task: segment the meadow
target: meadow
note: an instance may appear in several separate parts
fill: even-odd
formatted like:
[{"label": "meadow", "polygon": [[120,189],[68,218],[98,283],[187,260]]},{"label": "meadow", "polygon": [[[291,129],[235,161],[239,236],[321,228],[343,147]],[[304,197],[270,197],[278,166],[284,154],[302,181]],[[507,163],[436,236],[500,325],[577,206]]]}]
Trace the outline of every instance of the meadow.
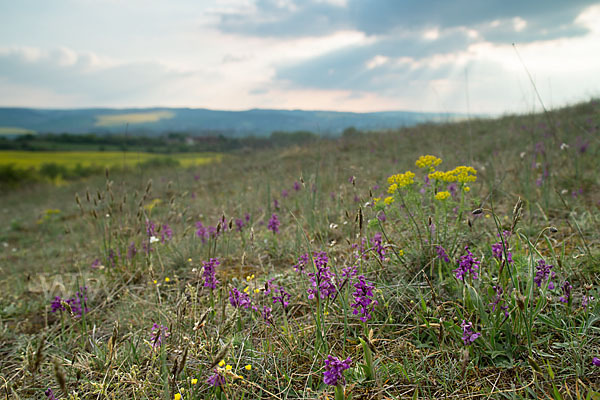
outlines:
[{"label": "meadow", "polygon": [[596,100],[547,113],[426,125],[386,132],[359,133],[305,145],[232,154],[226,161],[186,167],[165,164],[127,170],[109,168],[106,174],[58,187],[41,182],[1,194],[0,261],[0,393],[18,399],[235,399],[258,398],[289,399],[443,399],[600,399],[600,307],[599,303],[600,191],[598,170],[600,103]]}]

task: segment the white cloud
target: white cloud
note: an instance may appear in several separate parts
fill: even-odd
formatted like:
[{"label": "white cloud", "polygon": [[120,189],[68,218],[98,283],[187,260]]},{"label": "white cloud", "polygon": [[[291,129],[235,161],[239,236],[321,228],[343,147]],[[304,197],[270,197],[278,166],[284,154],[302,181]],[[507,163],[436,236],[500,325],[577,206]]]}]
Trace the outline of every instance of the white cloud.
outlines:
[{"label": "white cloud", "polygon": [[516,32],[520,32],[524,30],[527,26],[527,21],[519,17],[516,17],[512,19],[514,29]]},{"label": "white cloud", "polygon": [[78,56],[76,52],[68,48],[62,46],[48,52],[47,55],[51,63],[54,63],[60,66],[70,66],[75,64],[78,60]]},{"label": "white cloud", "polygon": [[435,40],[439,38],[440,36],[440,32],[438,28],[433,28],[435,29],[426,30],[423,35],[424,39],[429,40]]},{"label": "white cloud", "polygon": [[389,58],[385,56],[381,55],[377,55],[374,57],[366,63],[367,68],[369,69],[373,69],[385,64],[389,61]]},{"label": "white cloud", "polygon": [[346,0],[314,0],[315,3],[320,4],[318,3],[323,3],[331,5],[338,7],[347,7],[348,3],[348,1]]},{"label": "white cloud", "polygon": [[585,27],[594,33],[600,33],[600,24],[598,23],[600,20],[600,5],[597,5],[586,8],[576,19],[575,22]]},{"label": "white cloud", "polygon": [[90,52],[79,53],[67,47],[60,47],[48,50],[15,47],[0,49],[0,77],[5,87],[10,87],[10,91],[2,91],[2,93],[11,93],[10,97],[0,99],[5,104],[12,99],[23,101],[28,98],[30,104],[38,104],[45,99],[53,99],[52,103],[64,104],[69,99],[73,100],[72,106],[82,106],[107,105],[114,101],[127,101],[134,104],[142,97],[160,90],[161,86],[167,85],[173,80],[186,75],[179,72],[173,71],[159,63],[120,61],[102,61],[102,57]]}]

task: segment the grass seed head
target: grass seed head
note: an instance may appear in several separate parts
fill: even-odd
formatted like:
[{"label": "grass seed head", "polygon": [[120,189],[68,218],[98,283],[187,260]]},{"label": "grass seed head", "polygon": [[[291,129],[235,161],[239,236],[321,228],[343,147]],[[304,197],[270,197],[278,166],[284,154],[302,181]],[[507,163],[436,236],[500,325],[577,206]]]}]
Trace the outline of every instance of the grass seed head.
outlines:
[{"label": "grass seed head", "polygon": [[511,225],[510,232],[514,232],[514,230],[517,224],[521,218],[522,216],[522,212],[524,203],[522,199],[519,197],[513,209],[513,217]]},{"label": "grass seed head", "polygon": [[359,225],[359,231],[361,231],[362,233],[363,225],[363,216],[362,207],[359,207],[358,219]]},{"label": "grass seed head", "polygon": [[469,363],[470,359],[469,350],[466,346],[462,351],[461,358],[461,376],[464,380],[466,373],[467,367]]},{"label": "grass seed head", "polygon": [[208,369],[210,370],[212,369],[224,359],[228,352],[231,345],[230,341],[229,343],[222,347],[221,349],[214,358],[211,364],[209,365]]},{"label": "grass seed head", "polygon": [[56,380],[59,386],[65,395],[66,393],[67,395],[66,378],[66,377],[58,359],[59,358],[54,358],[53,362],[54,366],[54,371]]},{"label": "grass seed head", "polygon": [[111,338],[110,337],[108,344],[109,356],[108,358],[110,363],[116,351],[117,342],[118,338],[118,321],[116,321],[113,328],[113,332]]},{"label": "grass seed head", "polygon": [[45,336],[40,337],[40,341],[36,350],[35,356],[33,364],[31,368],[31,372],[34,373],[38,370],[41,363],[43,359],[43,353],[45,342]]}]

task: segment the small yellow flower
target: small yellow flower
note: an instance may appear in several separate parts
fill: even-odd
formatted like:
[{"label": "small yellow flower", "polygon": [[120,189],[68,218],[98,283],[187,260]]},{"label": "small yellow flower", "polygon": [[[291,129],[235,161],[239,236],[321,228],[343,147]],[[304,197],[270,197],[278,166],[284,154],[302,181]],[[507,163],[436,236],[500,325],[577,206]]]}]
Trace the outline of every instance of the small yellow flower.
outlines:
[{"label": "small yellow flower", "polygon": [[[391,195],[390,191],[395,192],[399,188],[405,187],[414,183],[414,179],[415,175],[412,171],[407,171],[403,174],[398,174],[388,177],[388,184],[392,185],[388,189],[388,191]],[[393,187],[394,184],[398,184],[396,188]]]},{"label": "small yellow flower", "polygon": [[379,197],[375,197],[377,198],[373,198],[373,204],[376,205],[380,200],[381,202],[381,198]]},{"label": "small yellow flower", "polygon": [[228,365],[225,366],[225,368],[227,371],[231,371],[232,370],[232,366],[228,364]]},{"label": "small yellow flower", "polygon": [[152,281],[154,282],[153,283],[156,285],[158,282],[156,279]]},{"label": "small yellow flower", "polygon": [[255,277],[255,275],[253,274],[246,277],[247,282],[248,281],[250,281],[254,279]]},{"label": "small yellow flower", "polygon": [[221,360],[218,365],[219,367],[223,367],[225,365],[225,361],[223,360]]},{"label": "small yellow flower", "polygon": [[454,170],[447,172],[452,174],[458,182],[462,183],[475,182],[476,178],[477,171],[473,167],[467,166],[457,166]]},{"label": "small yellow flower", "polygon": [[251,289],[247,286],[243,291],[244,291],[244,293],[248,294],[249,293],[249,289]]},{"label": "small yellow flower", "polygon": [[442,192],[438,192],[435,196],[435,199],[441,201],[446,199],[450,197],[450,192],[446,191],[440,191]]},{"label": "small yellow flower", "polygon": [[468,186],[464,186],[463,190],[464,192],[468,192],[470,191],[470,187]]},{"label": "small yellow flower", "polygon": [[174,396],[174,400],[181,400],[181,396],[182,397],[180,393],[176,393]]},{"label": "small yellow flower", "polygon": [[443,173],[442,180],[448,183],[454,182],[458,179],[456,175],[455,174],[455,170],[451,170]]},{"label": "small yellow flower", "polygon": [[190,262],[192,262],[192,258],[188,258],[188,262],[192,263]]},{"label": "small yellow flower", "polygon": [[401,248],[399,251],[398,249],[398,254],[399,256],[403,256],[404,254],[404,252]]},{"label": "small yellow flower", "polygon": [[434,167],[438,166],[442,161],[441,159],[436,157],[432,155],[426,155],[424,156],[420,156],[415,163],[416,166],[420,168],[424,168],[428,167],[432,172],[434,168]]},{"label": "small yellow flower", "polygon": [[260,289],[258,288],[257,287],[254,291],[255,295],[256,294],[260,293]]},{"label": "small yellow flower", "polygon": [[447,174],[441,171],[434,171],[436,172],[429,173],[428,176],[430,180],[444,180],[445,174]]},{"label": "small yellow flower", "polygon": [[153,208],[163,202],[162,201],[161,199],[153,199],[149,204],[145,205],[144,206],[145,209],[149,211],[151,211]]},{"label": "small yellow flower", "polygon": [[191,378],[191,383],[192,385],[196,385],[198,383],[198,379],[194,378],[192,380]]},{"label": "small yellow flower", "polygon": [[166,283],[170,282],[170,278],[169,277],[165,277],[165,279],[164,279]]},{"label": "small yellow flower", "polygon": [[395,200],[393,197],[389,196],[385,198],[384,201],[385,204],[388,205],[392,204]]},{"label": "small yellow flower", "polygon": [[252,369],[252,366],[249,364],[244,367],[244,368],[249,371]]}]

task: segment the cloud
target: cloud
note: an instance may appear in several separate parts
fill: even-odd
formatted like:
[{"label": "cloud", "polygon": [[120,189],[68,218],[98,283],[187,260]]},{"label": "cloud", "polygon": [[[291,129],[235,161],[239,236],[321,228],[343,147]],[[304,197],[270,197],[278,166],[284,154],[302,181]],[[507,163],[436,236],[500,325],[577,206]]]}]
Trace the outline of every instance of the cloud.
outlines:
[{"label": "cloud", "polygon": [[281,65],[277,68],[276,79],[287,82],[292,86],[316,88],[362,90],[389,90],[397,84],[410,79],[414,79],[425,73],[433,77],[444,73],[441,66],[450,63],[453,54],[464,50],[475,41],[465,29],[448,29],[439,35],[438,39],[432,40],[421,32],[407,32],[381,37],[373,43],[351,46],[291,65]]},{"label": "cloud", "polygon": [[47,51],[35,48],[22,47],[0,48],[0,80],[9,83],[13,90],[44,93],[47,99],[52,92],[63,98],[75,97],[89,105],[98,104],[106,104],[117,101],[121,104],[128,101],[137,102],[140,97],[154,93],[175,79],[186,75],[185,73],[173,71],[157,62],[119,62],[103,59],[94,53],[86,52],[80,53],[65,47],[58,47]]},{"label": "cloud", "polygon": [[586,29],[575,23],[575,19],[585,8],[599,2],[591,0],[553,0],[535,1],[507,0],[500,2],[487,2],[476,0],[432,0],[428,1],[418,0],[349,0],[342,2],[307,0],[256,0],[251,7],[246,7],[238,11],[230,10],[226,13],[221,13],[218,28],[225,32],[268,37],[290,37],[323,35],[343,29],[361,31],[368,35],[383,35],[399,30],[423,30],[435,28],[443,29],[462,27],[478,29],[486,40],[491,41],[510,39],[511,42],[525,42],[585,34]]},{"label": "cloud", "polygon": [[238,11],[229,11],[218,15],[219,19],[217,26],[223,32],[263,37],[275,37],[279,38],[286,37],[320,36],[330,34],[350,27],[346,8],[331,1],[307,1],[257,0],[251,8],[244,7]]},{"label": "cloud", "polygon": [[357,0],[338,2],[310,0],[258,0],[238,11],[230,10],[220,15],[218,30],[232,34],[290,42],[303,38],[321,37],[345,30],[364,35],[365,40],[297,60],[284,59],[272,62],[274,70],[273,85],[290,90],[327,90],[349,92],[349,96],[360,95],[368,92],[389,97],[398,96],[398,91],[408,87],[431,90],[431,83],[440,88],[455,87],[454,81],[459,78],[463,86],[465,72],[469,67],[479,72],[485,66],[493,71],[506,73],[512,69],[497,60],[491,61],[481,58],[478,43],[505,46],[515,43],[519,46],[562,39],[584,37],[594,29],[588,20],[580,18],[583,12],[598,1],[576,0],[566,2],[561,0],[484,2],[473,0],[458,0],[450,2],[445,0],[372,0],[368,2]]},{"label": "cloud", "polygon": [[[348,0],[341,4],[312,0],[258,0],[241,12],[231,11],[222,16],[218,28],[224,32],[292,43],[300,38],[322,37],[343,30],[364,34],[364,40],[300,59],[283,59],[274,61],[272,84],[280,90],[344,93],[345,99],[377,95],[381,99],[398,99],[403,102],[410,97],[432,104],[431,93],[438,104],[454,96],[463,99],[468,73],[474,95],[503,94],[503,99],[511,98],[509,104],[515,104],[515,94],[521,101],[527,82],[521,83],[523,70],[511,46],[514,42],[518,47],[547,60],[537,48],[543,48],[556,58],[553,47],[565,41],[588,40],[595,31],[593,21],[596,14],[588,12],[597,1],[576,0],[565,2],[561,0],[485,2],[470,0],[447,1],[443,0],[419,1],[374,0],[368,1]],[[536,71],[546,79],[553,73],[565,80],[565,73],[554,71],[550,66],[541,65]],[[480,109],[490,109],[493,105],[498,106],[502,100],[480,102]],[[588,53],[568,53],[578,60]],[[503,55],[510,63],[493,55],[494,51]],[[456,102],[450,102],[450,107],[456,110]]]},{"label": "cloud", "polygon": [[243,62],[248,60],[252,58],[251,56],[245,55],[241,55],[225,54],[222,59],[222,63],[225,64],[230,63],[234,63]]}]

